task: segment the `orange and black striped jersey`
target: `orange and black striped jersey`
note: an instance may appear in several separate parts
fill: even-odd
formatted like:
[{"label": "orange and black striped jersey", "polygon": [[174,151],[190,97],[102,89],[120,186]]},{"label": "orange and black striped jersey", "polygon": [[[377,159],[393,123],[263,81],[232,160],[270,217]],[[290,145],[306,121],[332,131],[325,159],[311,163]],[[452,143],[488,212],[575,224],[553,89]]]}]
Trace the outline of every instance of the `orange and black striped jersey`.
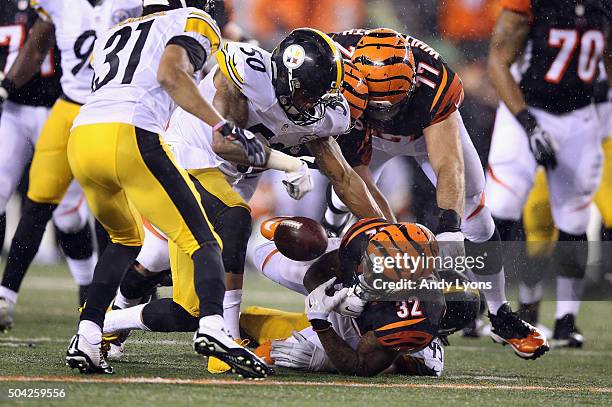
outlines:
[{"label": "orange and black striped jersey", "polygon": [[[383,122],[377,122],[363,118],[357,121],[352,132],[339,138],[338,141],[347,160],[352,166],[367,165],[369,160],[368,138],[373,136],[398,137],[410,137],[415,139],[421,137],[424,129],[447,118],[458,109],[463,100],[464,94],[461,80],[455,72],[451,70],[438,52],[419,39],[403,34],[407,39],[412,49],[417,70],[417,85],[409,101],[403,104],[399,113],[391,120]],[[340,46],[345,58],[350,59],[358,42],[368,31],[363,29],[354,29],[340,33],[331,33],[331,37]]]}]

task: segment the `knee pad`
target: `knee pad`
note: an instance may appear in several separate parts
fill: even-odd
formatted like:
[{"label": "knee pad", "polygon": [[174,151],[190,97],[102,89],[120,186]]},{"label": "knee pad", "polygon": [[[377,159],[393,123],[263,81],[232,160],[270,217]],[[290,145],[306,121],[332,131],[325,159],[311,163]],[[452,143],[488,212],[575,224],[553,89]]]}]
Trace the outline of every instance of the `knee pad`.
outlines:
[{"label": "knee pad", "polygon": [[77,260],[82,260],[91,257],[93,253],[93,235],[90,226],[87,222],[84,227],[74,233],[67,233],[61,230],[56,225],[56,235],[62,250],[67,257]]},{"label": "knee pad", "polygon": [[475,211],[464,219],[461,226],[461,230],[467,240],[472,242],[479,243],[486,242],[491,239],[495,231],[495,224],[491,215],[491,211],[484,203],[483,206],[479,208],[479,210]]},{"label": "knee pad", "polygon": [[252,228],[251,227],[252,222],[250,212],[244,207],[237,206],[235,207],[230,207],[218,214],[214,222],[214,226],[215,230],[219,235],[223,244],[222,256],[224,267],[226,272],[234,274],[243,274],[248,241],[250,237]]},{"label": "knee pad", "polygon": [[72,208],[66,209],[60,206],[53,213],[53,222],[57,229],[67,234],[75,233],[83,229],[88,219],[88,211],[84,205],[80,204],[79,206]]}]

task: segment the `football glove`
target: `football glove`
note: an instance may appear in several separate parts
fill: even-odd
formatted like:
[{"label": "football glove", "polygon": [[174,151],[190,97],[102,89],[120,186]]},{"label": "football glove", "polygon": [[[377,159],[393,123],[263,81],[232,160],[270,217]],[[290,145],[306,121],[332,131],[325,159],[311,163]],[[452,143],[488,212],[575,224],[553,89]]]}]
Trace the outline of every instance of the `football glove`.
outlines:
[{"label": "football glove", "polygon": [[558,145],[552,136],[538,124],[537,119],[526,109],[517,114],[516,117],[525,130],[529,138],[529,143],[530,149],[537,163],[543,166],[547,169],[554,170],[557,165],[556,155],[559,149]]},{"label": "football glove", "polygon": [[274,365],[306,371],[320,372],[322,371],[329,372],[334,371],[333,366],[329,360],[324,350],[312,342],[308,341],[306,337],[299,332],[293,331],[292,334],[296,341],[289,340],[277,341],[272,341],[271,346],[270,356],[274,361]]},{"label": "football glove", "polygon": [[335,276],[333,278],[322,284],[313,290],[305,299],[305,312],[309,321],[314,320],[320,320],[327,321],[330,312],[335,309],[346,296],[349,289],[346,287],[334,292],[331,296],[327,294],[328,291],[335,290],[334,286]]},{"label": "football glove", "polygon": [[450,257],[452,258],[465,257],[464,236],[460,229],[461,219],[459,215],[456,211],[448,209],[443,209],[436,232],[436,239],[438,243],[439,251],[439,256],[443,259]]},{"label": "football glove", "polygon": [[1,71],[0,74],[0,107],[6,99],[8,99],[9,95],[16,90],[16,86],[14,82],[10,79],[6,79],[3,73]]},{"label": "football glove", "polygon": [[298,170],[293,172],[286,172],[286,180],[282,181],[286,189],[289,196],[298,201],[314,188],[314,181],[309,171],[308,162],[311,162],[315,159],[311,157],[300,157],[302,164]]},{"label": "football glove", "polygon": [[357,284],[349,288],[346,295],[335,308],[335,311],[344,316],[347,316],[352,318],[356,318],[360,316],[366,306],[367,302],[359,297],[356,292],[361,289]]},{"label": "football glove", "polygon": [[228,140],[239,143],[244,149],[250,165],[254,167],[264,167],[267,161],[267,158],[264,143],[256,137],[253,133],[248,130],[242,129],[229,122],[225,121],[214,126],[213,130],[218,131]]}]

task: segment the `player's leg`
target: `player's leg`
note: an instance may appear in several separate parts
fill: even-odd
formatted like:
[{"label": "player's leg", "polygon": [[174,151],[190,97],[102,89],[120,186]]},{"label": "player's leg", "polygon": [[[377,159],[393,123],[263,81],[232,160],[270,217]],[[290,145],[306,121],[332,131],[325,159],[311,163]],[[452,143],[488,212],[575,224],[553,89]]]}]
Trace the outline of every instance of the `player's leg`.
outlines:
[{"label": "player's leg", "polygon": [[[21,105],[8,101],[3,106],[3,110],[0,119],[0,245],[3,245],[6,225],[6,207],[9,200],[16,189],[27,163],[32,155],[38,127],[36,122],[45,120],[49,110],[45,108],[35,108]],[[17,299],[19,287],[21,280],[8,275],[7,278],[3,278],[0,288],[0,332],[9,329],[13,324],[13,312]],[[28,121],[24,121],[24,117],[28,117]]]},{"label": "player's leg", "polygon": [[89,221],[89,212],[83,191],[74,179],[58,207],[54,210],[53,217],[56,233],[60,246],[65,256],[70,271],[79,288],[79,302],[81,306],[85,301],[88,287],[93,277],[93,273],[97,260],[97,255],[94,251],[94,246],[92,230]]},{"label": "player's leg", "polygon": [[558,118],[542,112],[541,122],[557,136],[561,149],[558,154],[558,167],[547,174],[550,193],[553,218],[559,231],[558,242],[553,256],[554,266],[557,271],[557,307],[555,315],[556,320],[554,338],[557,346],[581,347],[584,339],[574,324],[581,300],[588,254],[588,248],[586,232],[590,215],[590,204],[600,182],[603,164],[603,154],[601,148],[600,130],[593,105],[588,106]]},{"label": "player's leg", "polygon": [[36,146],[30,171],[28,195],[24,202],[21,217],[11,244],[3,277],[3,285],[17,293],[21,283],[38,249],[48,221],[51,219],[53,211],[60,202],[72,179],[72,174],[70,170],[66,156],[66,146],[72,121],[78,113],[79,106],[60,99],[56,102],[42,130]]},{"label": "player's leg", "polygon": [[545,172],[541,169],[536,176],[533,188],[530,193],[523,212],[523,222],[526,240],[526,258],[525,267],[520,267],[519,297],[520,307],[518,312],[522,319],[533,325],[537,325],[539,318],[539,304],[543,294],[541,281],[545,270],[549,265],[549,261],[554,249],[557,238],[557,232],[552,218]]}]

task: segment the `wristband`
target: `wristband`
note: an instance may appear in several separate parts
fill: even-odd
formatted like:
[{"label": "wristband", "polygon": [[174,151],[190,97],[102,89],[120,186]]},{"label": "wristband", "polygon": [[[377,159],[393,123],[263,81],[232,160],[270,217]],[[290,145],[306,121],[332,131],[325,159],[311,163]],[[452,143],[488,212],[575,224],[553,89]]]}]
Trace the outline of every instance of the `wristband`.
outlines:
[{"label": "wristband", "polygon": [[325,331],[331,328],[331,324],[329,321],[321,319],[313,319],[309,321],[315,332],[320,333]]},{"label": "wristband", "polygon": [[438,233],[437,234],[444,232],[456,232],[460,231],[461,222],[461,218],[457,212],[451,209],[441,209],[442,212],[440,216],[438,225],[437,229]]},{"label": "wristband", "polygon": [[515,117],[526,131],[527,133],[531,134],[537,126],[537,121],[535,117],[526,109],[525,109],[517,113]]},{"label": "wristband", "polygon": [[228,121],[224,119],[212,127],[213,131],[220,131],[220,129],[228,123]]}]

